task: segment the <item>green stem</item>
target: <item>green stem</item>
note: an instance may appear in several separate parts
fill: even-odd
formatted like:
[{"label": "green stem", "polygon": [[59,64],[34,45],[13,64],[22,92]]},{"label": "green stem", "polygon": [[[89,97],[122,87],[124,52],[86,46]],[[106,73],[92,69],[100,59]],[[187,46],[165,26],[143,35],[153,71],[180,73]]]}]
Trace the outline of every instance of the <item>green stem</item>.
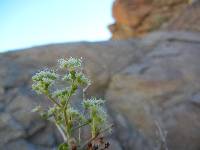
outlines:
[{"label": "green stem", "polygon": [[67,110],[64,108],[63,107],[64,119],[66,132],[68,139],[69,139],[71,135],[70,130],[72,130],[68,128],[70,128],[69,120],[69,116],[67,114]]},{"label": "green stem", "polygon": [[66,102],[64,106],[65,110],[66,109],[69,103],[70,99],[72,95],[72,88],[74,85],[74,79],[72,82],[71,88],[69,94],[69,95],[66,100]]},{"label": "green stem", "polygon": [[95,120],[93,118],[92,123],[92,137],[95,137],[96,135],[96,129],[95,124]]},{"label": "green stem", "polygon": [[70,100],[72,93],[71,95],[71,90],[64,106],[64,107],[66,110],[69,103],[69,99]]},{"label": "green stem", "polygon": [[79,128],[78,131],[78,142],[80,145],[81,139],[81,128]]},{"label": "green stem", "polygon": [[[64,115],[64,119],[66,128],[66,132],[68,140],[68,145],[70,145],[70,144],[69,141],[70,143],[69,139],[71,138],[71,134],[72,130],[71,129],[71,125],[69,121],[70,121],[69,118],[70,116],[67,115],[67,111],[69,102],[72,95],[72,89],[71,87],[69,94],[69,95],[66,100],[66,102],[63,108],[63,105],[62,108]],[[72,85],[73,87],[74,82],[73,80]]]},{"label": "green stem", "polygon": [[59,131],[63,138],[64,142],[67,142],[67,138],[68,139],[65,134],[65,133],[61,127],[56,123],[55,123],[57,128],[58,128]]},{"label": "green stem", "polygon": [[57,101],[52,98],[50,94],[47,94],[47,96],[51,102],[55,104],[59,107],[61,108],[61,106]]},{"label": "green stem", "polygon": [[74,128],[73,129],[74,132],[75,130],[87,125],[91,123],[91,121],[89,119],[88,121]]}]

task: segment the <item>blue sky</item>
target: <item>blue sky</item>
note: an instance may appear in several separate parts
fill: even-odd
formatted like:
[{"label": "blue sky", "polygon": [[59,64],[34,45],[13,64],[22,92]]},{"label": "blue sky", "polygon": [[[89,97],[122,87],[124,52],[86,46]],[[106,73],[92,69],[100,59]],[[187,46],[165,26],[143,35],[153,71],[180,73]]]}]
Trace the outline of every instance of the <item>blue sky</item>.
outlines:
[{"label": "blue sky", "polygon": [[97,41],[106,40],[110,38],[110,33],[106,27],[114,21],[111,14],[111,7],[114,0],[0,0],[0,52],[16,49],[24,48],[38,45],[42,45],[52,43],[68,42],[77,41]]}]

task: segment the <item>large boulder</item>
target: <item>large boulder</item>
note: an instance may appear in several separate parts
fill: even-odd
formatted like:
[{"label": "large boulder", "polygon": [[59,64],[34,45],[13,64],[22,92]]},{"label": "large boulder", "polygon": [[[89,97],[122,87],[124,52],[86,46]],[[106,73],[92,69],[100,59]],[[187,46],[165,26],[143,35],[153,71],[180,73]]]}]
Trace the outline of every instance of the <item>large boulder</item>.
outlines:
[{"label": "large boulder", "polygon": [[109,26],[109,30],[111,31],[112,35],[112,39],[115,40],[128,39],[134,37],[140,37],[145,35],[148,33],[158,29],[174,31],[183,30],[199,32],[200,30],[199,28],[200,24],[199,20],[200,20],[199,10],[200,10],[200,0],[167,0],[169,1],[161,0],[115,0],[113,4],[113,8],[112,12],[115,22]]},{"label": "large boulder", "polygon": [[200,72],[200,34],[176,33],[154,33],[143,39],[144,44],[148,45],[149,49],[148,53],[144,54],[143,58],[129,65],[129,66],[113,76],[106,94],[106,98],[114,112],[122,113],[135,128],[150,142],[152,147],[148,149],[154,149],[161,146],[173,150],[198,150],[200,147],[200,132],[198,131],[200,127]]},{"label": "large boulder", "polygon": [[[112,39],[116,40],[125,39],[131,38],[134,37],[142,36],[148,33],[157,29],[158,29],[172,18],[173,18],[188,5],[189,1],[190,0],[115,0],[113,4],[113,8],[112,12],[115,22],[109,26],[109,28],[112,34]],[[191,16],[187,16],[188,20]],[[195,15],[199,16],[199,13]]]},{"label": "large boulder", "polygon": [[[55,126],[48,122],[43,120],[36,113],[31,113],[31,109],[38,104],[44,105],[48,105],[46,98],[37,96],[31,89],[31,76],[39,69],[46,67],[50,67],[55,64],[58,58],[74,56],[77,57],[83,57],[85,64],[85,71],[89,75],[93,82],[92,86],[88,89],[88,95],[95,95],[107,98],[107,105],[110,116],[110,120],[115,124],[112,135],[108,137],[112,145],[112,150],[121,149],[145,150],[158,149],[163,146],[168,147],[173,150],[198,150],[200,137],[199,130],[200,126],[199,119],[200,108],[199,93],[199,78],[200,37],[199,33],[179,32],[158,32],[141,39],[135,39],[124,41],[113,41],[90,43],[85,42],[77,43],[59,44],[35,47],[24,50],[5,53],[0,55],[0,149],[11,150],[15,149],[40,150],[47,150],[54,149],[62,140]],[[80,100],[79,96],[73,98]]]},{"label": "large boulder", "polygon": [[[0,55],[0,129],[0,149],[13,150],[25,149],[27,150],[54,149],[62,140],[55,126],[46,121],[42,120],[38,114],[30,112],[32,108],[39,104],[44,106],[48,105],[46,98],[37,96],[31,89],[31,78],[33,74],[38,71],[36,70],[55,65],[58,58],[63,58],[72,56],[77,57],[82,57],[84,61],[87,74],[92,79],[93,83],[88,92],[98,96],[103,95],[111,77],[114,74],[130,64],[135,59],[141,57],[140,53],[133,53],[138,51],[140,51],[137,46],[137,40],[127,41],[116,42],[112,41],[108,42],[88,43],[78,43],[51,45],[31,48],[26,50],[17,51],[5,53]],[[120,145],[114,136],[108,138],[114,144],[112,145],[113,149],[120,149]],[[80,97],[78,96],[73,98],[80,100]]]},{"label": "large boulder", "polygon": [[200,32],[200,1],[198,0],[193,0],[193,3],[175,15],[165,27],[162,28],[172,31],[183,30],[187,31]]}]

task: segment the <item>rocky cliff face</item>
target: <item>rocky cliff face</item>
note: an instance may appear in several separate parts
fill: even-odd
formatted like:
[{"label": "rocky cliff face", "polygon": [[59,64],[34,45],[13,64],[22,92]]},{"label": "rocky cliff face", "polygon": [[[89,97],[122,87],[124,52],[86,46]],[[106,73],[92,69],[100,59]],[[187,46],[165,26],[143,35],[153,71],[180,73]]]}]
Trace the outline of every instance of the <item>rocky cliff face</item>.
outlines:
[{"label": "rocky cliff face", "polygon": [[[5,53],[0,55],[0,149],[7,150],[53,150],[61,140],[60,136],[57,132],[55,127],[50,123],[41,119],[38,115],[29,111],[37,104],[48,105],[45,98],[36,96],[32,91],[30,87],[31,83],[30,81],[31,77],[37,70],[45,66],[50,66],[56,62],[57,58],[73,56],[78,57],[83,57],[85,61],[86,72],[94,82],[88,91],[88,95],[104,96],[107,101],[107,107],[112,121],[115,125],[113,134],[108,137],[112,144],[111,150],[150,150],[161,149],[161,147],[167,147],[171,150],[200,150],[200,141],[200,92],[200,70],[200,34],[189,32],[157,32],[151,34],[144,38],[124,41],[114,41],[91,43],[80,43],[51,45],[31,48],[26,50]],[[79,97],[74,98],[79,100]]]},{"label": "rocky cliff face", "polygon": [[[197,11],[199,10],[199,6],[195,6],[199,2],[195,2],[191,0],[115,0],[113,7],[113,16],[115,20],[115,23],[109,26],[109,28],[112,34],[112,39],[116,40],[123,39],[129,39],[127,38],[142,36],[163,26],[166,26],[170,20],[174,20],[173,21],[168,29],[176,28],[176,30],[184,29],[188,28],[186,29],[194,28],[196,31],[197,27],[199,32],[199,24],[196,19],[200,20],[199,19],[199,13]],[[194,9],[187,5],[194,5]],[[189,19],[190,23],[185,20]],[[197,15],[198,17],[192,17]],[[193,25],[197,23],[198,25]],[[192,28],[191,26],[196,26]],[[179,21],[179,17],[181,21]]]},{"label": "rocky cliff face", "polygon": [[187,31],[200,32],[200,2],[199,0],[195,0],[197,1],[193,3],[194,4],[188,6],[177,14],[177,15],[172,18],[166,27],[164,27],[165,29],[173,31],[178,30],[183,30]]}]

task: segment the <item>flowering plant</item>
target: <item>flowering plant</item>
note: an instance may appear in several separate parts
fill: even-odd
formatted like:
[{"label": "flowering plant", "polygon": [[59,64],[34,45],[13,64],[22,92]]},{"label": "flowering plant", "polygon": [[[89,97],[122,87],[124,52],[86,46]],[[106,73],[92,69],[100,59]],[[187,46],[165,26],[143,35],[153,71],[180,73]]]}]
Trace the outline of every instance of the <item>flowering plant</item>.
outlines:
[{"label": "flowering plant", "polygon": [[[78,149],[90,150],[106,149],[109,147],[109,143],[105,141],[104,134],[107,131],[111,129],[111,126],[108,126],[107,115],[103,107],[104,101],[96,98],[86,99],[84,95],[85,91],[91,83],[87,76],[83,72],[82,63],[82,59],[72,58],[67,59],[58,59],[58,68],[55,70],[46,69],[35,74],[32,78],[33,83],[31,88],[38,93],[46,95],[53,105],[46,110],[40,106],[33,109],[34,112],[39,112],[43,118],[47,119],[53,122],[57,127],[63,138],[64,142],[58,146],[58,150],[80,150]],[[83,89],[83,100],[81,104],[82,108],[78,110],[72,106],[71,100],[72,96],[76,94],[78,89]],[[83,141],[81,137],[81,131],[85,126],[89,126],[91,137],[87,141]]]}]

